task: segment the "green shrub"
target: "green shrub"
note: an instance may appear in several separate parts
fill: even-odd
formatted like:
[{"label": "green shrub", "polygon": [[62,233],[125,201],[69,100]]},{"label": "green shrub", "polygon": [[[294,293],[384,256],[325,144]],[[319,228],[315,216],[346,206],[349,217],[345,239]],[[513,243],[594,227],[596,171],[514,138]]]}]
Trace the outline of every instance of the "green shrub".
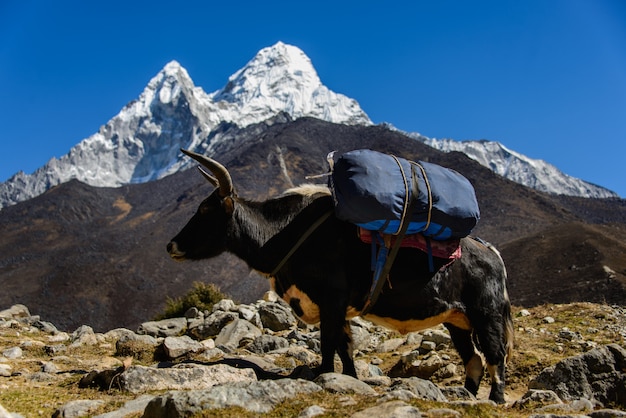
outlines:
[{"label": "green shrub", "polygon": [[168,296],[166,303],[165,311],[156,317],[156,320],[179,317],[183,317],[186,311],[191,308],[195,307],[202,311],[206,310],[211,311],[214,304],[221,300],[230,297],[220,291],[219,287],[212,283],[207,284],[200,282],[194,282],[191,290],[185,295],[181,297],[173,299]]}]

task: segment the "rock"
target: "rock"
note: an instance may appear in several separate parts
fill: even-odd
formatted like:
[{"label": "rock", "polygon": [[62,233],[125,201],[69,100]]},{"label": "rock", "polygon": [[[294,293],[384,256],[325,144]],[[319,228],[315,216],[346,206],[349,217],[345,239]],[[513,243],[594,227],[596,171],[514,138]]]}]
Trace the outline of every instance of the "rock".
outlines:
[{"label": "rock", "polygon": [[321,390],[319,386],[311,382],[302,380],[280,379],[254,382],[250,383],[234,383],[221,385],[205,390],[198,390],[170,392],[155,398],[146,406],[144,417],[159,418],[190,416],[204,410],[223,408],[237,406],[258,414],[266,413],[279,403],[298,395],[317,392]]},{"label": "rock", "polygon": [[424,338],[421,332],[412,332],[408,334],[407,335],[406,340],[406,344],[409,345],[415,345],[420,346]]},{"label": "rock", "polygon": [[270,352],[276,350],[281,349],[288,348],[290,344],[288,340],[282,337],[271,335],[262,335],[254,339],[254,341],[246,348],[250,351],[257,354],[261,354]]},{"label": "rock", "polygon": [[408,378],[402,378],[398,379],[392,383],[391,390],[404,389],[413,393],[420,399],[430,400],[442,402],[446,402],[447,400],[439,388],[433,383],[429,381],[415,377]]},{"label": "rock", "polygon": [[203,317],[203,315],[199,310],[197,307],[191,307],[185,312],[184,317],[188,319],[195,319],[201,317]]},{"label": "rock", "polygon": [[27,318],[31,316],[28,308],[24,305],[20,304],[16,304],[7,309],[0,311],[0,319],[4,319],[6,320],[20,318]]},{"label": "rock", "polygon": [[311,365],[320,361],[320,356],[316,354],[310,350],[304,347],[291,345],[287,350],[286,353],[287,356],[295,358],[298,361],[306,365]]},{"label": "rock", "polygon": [[593,403],[589,400],[585,399],[579,399],[565,404],[561,402],[554,404],[544,406],[535,410],[536,412],[559,413],[565,412],[570,413],[588,413],[594,409]]},{"label": "rock", "polygon": [[0,377],[10,377],[12,373],[12,367],[9,365],[0,363]]},{"label": "rock", "polygon": [[422,416],[418,409],[401,401],[392,401],[386,403],[362,410],[351,415],[351,418],[369,418],[373,417],[382,418],[418,418]]},{"label": "rock", "polygon": [[48,341],[51,342],[64,342],[68,341],[72,338],[71,337],[68,333],[64,332],[58,332],[53,335],[48,336]]},{"label": "rock", "polygon": [[53,356],[57,355],[66,351],[67,351],[67,346],[63,344],[57,344],[53,345],[47,345],[43,348],[47,355]]},{"label": "rock", "polygon": [[449,401],[456,401],[460,400],[467,401],[475,401],[476,397],[463,386],[451,386],[447,387],[441,387],[440,389],[443,394],[447,399]]},{"label": "rock", "polygon": [[187,328],[187,319],[183,317],[179,318],[173,318],[156,321],[145,322],[140,325],[136,334],[146,334],[155,337],[165,337],[182,335]]},{"label": "rock", "polygon": [[420,362],[417,368],[415,376],[419,377],[423,379],[427,379],[434,375],[437,371],[445,366],[446,362],[435,352],[434,352],[425,359]]},{"label": "rock", "polygon": [[290,308],[284,306],[279,303],[267,303],[260,306],[259,311],[259,315],[262,323],[265,328],[268,328],[273,331],[280,331],[287,330],[296,325],[296,320]]},{"label": "rock", "polygon": [[2,352],[2,355],[8,359],[18,359],[22,357],[23,356],[23,352],[21,348],[19,347],[12,347],[7,349]]},{"label": "rock", "polygon": [[417,396],[412,392],[408,390],[404,389],[396,389],[388,392],[384,394],[379,398],[378,402],[388,402],[394,400],[409,401],[413,399],[417,399]]},{"label": "rock", "polygon": [[626,349],[616,344],[609,344],[589,351],[583,354],[565,359],[553,366],[546,368],[534,379],[529,384],[529,389],[553,390],[562,400],[569,401],[580,399],[596,400],[604,404],[609,403],[626,406],[626,358]]},{"label": "rock", "polygon": [[325,409],[317,405],[313,405],[304,409],[297,417],[298,418],[312,418],[321,415],[325,413]]},{"label": "rock", "polygon": [[158,344],[157,339],[149,335],[139,335],[132,332],[121,336],[116,343],[116,356],[125,357],[131,357],[140,360],[150,361],[154,359],[155,350]]},{"label": "rock", "polygon": [[325,373],[317,377],[314,381],[317,384],[327,391],[334,393],[349,394],[357,394],[373,396],[377,394],[375,390],[365,383],[353,377],[347,375],[335,373]]},{"label": "rock", "polygon": [[258,312],[256,308],[251,306],[245,305],[238,305],[236,310],[240,317],[241,318],[246,320],[250,322],[256,326],[260,328],[262,327],[262,323]]},{"label": "rock", "polygon": [[196,323],[194,321],[194,326],[189,329],[188,333],[193,337],[200,340],[216,336],[227,324],[239,318],[238,314],[234,312],[229,312],[217,311],[206,317],[205,317],[204,321]]},{"label": "rock", "polygon": [[562,404],[561,400],[555,392],[550,390],[543,390],[529,389],[521,398],[514,402],[515,406],[524,408],[530,405],[535,406],[539,406],[553,404]]},{"label": "rock", "polygon": [[135,416],[139,416],[145,409],[147,405],[155,396],[153,395],[144,395],[132,400],[127,402],[119,409],[115,411],[95,416],[94,418],[125,418],[130,415]]},{"label": "rock", "polygon": [[603,409],[599,410],[593,411],[587,414],[592,418],[622,418],[626,417],[626,411],[623,411],[611,409]]},{"label": "rock", "polygon": [[98,339],[92,327],[86,325],[82,325],[74,331],[71,335],[71,340],[72,342],[71,347],[79,347],[85,345],[95,345],[99,343]]},{"label": "rock", "polygon": [[0,418],[6,418],[21,417],[21,415],[13,414],[9,413],[0,403]]},{"label": "rock", "polygon": [[222,346],[235,349],[247,343],[251,343],[254,339],[262,334],[261,330],[249,322],[241,319],[236,319],[224,327],[220,332],[215,339],[216,346]]},{"label": "rock", "polygon": [[44,332],[50,334],[55,334],[59,332],[55,325],[54,325],[50,322],[38,320],[40,321],[36,321],[33,325],[38,329],[39,329]]},{"label": "rock", "polygon": [[395,338],[387,340],[386,340],[380,344],[376,347],[376,352],[381,353],[386,353],[395,351],[406,341],[402,338]]},{"label": "rock", "polygon": [[436,347],[443,345],[449,345],[451,342],[451,338],[449,334],[441,330],[437,329],[428,329],[423,332],[423,341],[429,341],[434,342]]},{"label": "rock", "polygon": [[67,403],[55,411],[52,416],[54,418],[60,417],[66,418],[70,418],[88,416],[94,411],[104,404],[105,402],[101,400],[76,400]]},{"label": "rock", "polygon": [[157,390],[178,390],[205,389],[219,384],[237,382],[249,382],[256,381],[256,375],[252,369],[239,369],[221,364],[211,366],[189,365],[181,365],[170,368],[157,368],[141,366],[132,366],[120,375],[120,384],[123,389],[133,393],[139,393]]},{"label": "rock", "polygon": [[421,344],[420,343],[419,352],[422,354],[426,354],[437,349],[437,344],[433,341],[431,341],[423,340]]},{"label": "rock", "polygon": [[225,311],[223,312],[235,311],[237,310],[236,305],[233,300],[229,299],[222,299],[213,305],[212,312],[214,313],[218,311]]},{"label": "rock", "polygon": [[582,341],[583,339],[582,335],[580,333],[571,331],[567,328],[564,328],[560,330],[558,334],[558,338],[568,341]]},{"label": "rock", "polygon": [[[118,340],[123,337],[127,336],[134,337],[138,335],[133,331],[126,328],[115,328],[115,329],[108,331],[104,334],[104,338],[107,340]],[[152,338],[154,337],[149,337]]]},{"label": "rock", "polygon": [[53,363],[51,362],[46,362],[42,364],[41,371],[45,373],[54,374],[58,373],[59,371],[58,367]]},{"label": "rock", "polygon": [[353,343],[353,349],[366,352],[372,350],[374,346],[372,337],[367,327],[360,325],[365,321],[361,320],[357,322],[355,318],[350,321],[350,327],[351,335]]},{"label": "rock", "polygon": [[204,345],[196,341],[185,335],[186,336],[174,337],[166,337],[163,342],[163,346],[166,356],[171,359],[175,359],[191,352],[192,353],[202,351],[205,349]]}]

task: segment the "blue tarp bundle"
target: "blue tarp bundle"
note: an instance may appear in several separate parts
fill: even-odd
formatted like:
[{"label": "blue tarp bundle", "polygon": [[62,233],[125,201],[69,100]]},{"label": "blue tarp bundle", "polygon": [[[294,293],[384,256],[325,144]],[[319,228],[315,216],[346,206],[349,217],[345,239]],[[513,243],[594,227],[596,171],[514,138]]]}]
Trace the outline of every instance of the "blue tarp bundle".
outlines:
[{"label": "blue tarp bundle", "polygon": [[[409,216],[410,223],[406,234],[420,233],[437,240],[443,240],[460,238],[468,235],[478,222],[480,214],[473,187],[469,181],[456,171],[438,165],[420,161],[416,162],[370,150],[363,149],[348,152],[340,156],[334,165],[329,182],[335,201],[335,212],[339,218],[356,224],[366,229],[391,234],[399,234],[403,215]],[[412,195],[412,175],[417,183],[418,195],[411,214],[405,214]]]}]

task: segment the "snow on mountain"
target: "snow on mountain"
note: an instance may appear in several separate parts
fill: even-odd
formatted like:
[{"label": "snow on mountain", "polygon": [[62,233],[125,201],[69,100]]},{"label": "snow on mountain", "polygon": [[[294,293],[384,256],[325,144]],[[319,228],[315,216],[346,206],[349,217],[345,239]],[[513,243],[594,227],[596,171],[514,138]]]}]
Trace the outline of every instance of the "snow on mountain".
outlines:
[{"label": "snow on mountain", "polygon": [[554,166],[542,160],[532,159],[507,148],[499,142],[482,140],[478,141],[457,141],[449,139],[437,139],[427,138],[417,134],[409,135],[435,148],[445,152],[456,151],[462,152],[482,165],[490,169],[496,173],[510,180],[547,193],[596,198],[615,198],[620,197],[615,193],[605,188],[568,175],[562,172]]},{"label": "snow on mountain", "polygon": [[[211,155],[221,146],[220,128],[225,124],[234,124],[241,128],[286,114],[293,119],[308,116],[336,123],[368,125],[372,123],[355,100],[331,91],[322,84],[309,58],[299,48],[279,42],[273,46],[263,49],[241,69],[232,75],[223,89],[208,94],[195,85],[185,69],[175,61],[168,63],[149,83],[137,99],[129,103],[97,132],[74,146],[69,153],[59,158],[53,158],[31,175],[20,171],[0,186],[0,208],[34,197],[59,184],[75,178],[92,186],[112,187],[155,180],[185,168],[192,163],[189,159],[180,158],[179,148],[185,148]],[[443,151],[461,151],[497,173],[516,182],[550,193],[592,197],[619,197],[614,192],[566,175],[544,161],[534,160],[509,150],[497,142],[441,140],[426,138],[418,134],[407,134]]]},{"label": "snow on mountain", "polygon": [[191,161],[179,158],[181,147],[201,151],[210,155],[215,143],[207,140],[211,132],[222,123],[231,123],[243,127],[266,120],[284,112],[295,118],[309,116],[336,123],[351,124],[372,124],[355,100],[331,91],[322,84],[308,57],[296,47],[279,42],[273,46],[263,49],[241,69],[231,76],[224,88],[210,94],[195,86],[185,69],[175,61],[168,63],[148,84],[137,100],[132,101],[96,133],[80,142],[61,158],[53,158],[32,174],[18,173],[0,185],[0,208],[34,197],[59,184],[75,179],[97,187],[115,187],[131,183],[139,183],[162,178],[183,168]]}]

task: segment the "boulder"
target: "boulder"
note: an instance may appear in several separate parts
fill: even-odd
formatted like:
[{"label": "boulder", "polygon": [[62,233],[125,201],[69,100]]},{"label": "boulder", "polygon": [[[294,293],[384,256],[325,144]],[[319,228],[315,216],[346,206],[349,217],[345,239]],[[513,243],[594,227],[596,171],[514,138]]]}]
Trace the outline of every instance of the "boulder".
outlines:
[{"label": "boulder", "polygon": [[158,321],[151,321],[143,323],[139,326],[137,333],[144,335],[144,334],[156,337],[165,337],[182,335],[187,328],[187,319],[183,317],[178,318],[171,318]]},{"label": "boulder", "polygon": [[348,394],[357,394],[374,396],[378,393],[367,384],[353,377],[347,375],[335,373],[326,373],[317,377],[314,382],[321,386],[325,390],[333,393]]},{"label": "boulder", "polygon": [[259,314],[263,327],[267,328],[273,331],[280,331],[287,330],[296,325],[297,321],[290,308],[286,307],[279,303],[265,303],[260,306],[259,310]]},{"label": "boulder", "polygon": [[103,400],[76,400],[67,403],[55,411],[52,416],[54,418],[62,417],[65,418],[75,418],[79,417],[88,416],[97,409],[105,403]]},{"label": "boulder", "polygon": [[201,351],[205,349],[204,345],[194,340],[188,336],[184,335],[179,337],[166,337],[163,342],[163,348],[167,357],[171,359],[175,359],[189,353],[193,353]]},{"label": "boulder", "polygon": [[27,318],[31,316],[28,308],[24,305],[20,304],[16,304],[7,309],[0,311],[0,319],[4,319],[6,320],[20,318]]},{"label": "boulder", "polygon": [[611,403],[626,407],[626,349],[616,344],[610,344],[589,351],[583,354],[565,359],[553,366],[546,368],[534,379],[529,384],[529,389],[552,390],[564,401],[570,401],[580,399],[596,400],[602,403]]},{"label": "boulder", "polygon": [[167,393],[156,397],[148,404],[144,412],[145,417],[162,418],[191,416],[205,410],[216,409],[237,406],[257,414],[268,413],[279,403],[298,395],[317,392],[321,390],[319,386],[309,381],[288,379],[260,381],[249,383],[239,383],[225,384],[204,390],[176,391]]},{"label": "boulder", "polygon": [[201,340],[216,336],[229,323],[239,318],[238,312],[225,312],[220,310],[213,313],[204,318],[204,320],[195,322],[190,327],[188,334],[197,339]]},{"label": "boulder", "polygon": [[224,327],[220,332],[215,339],[216,346],[223,346],[228,348],[235,349],[247,343],[251,343],[254,339],[262,334],[261,330],[246,320],[236,319]]},{"label": "boulder", "polygon": [[140,366],[132,366],[120,375],[120,385],[122,389],[134,393],[141,393],[149,391],[166,390],[187,390],[209,388],[219,384],[237,382],[251,382],[257,380],[254,371],[248,368],[239,369],[222,364],[207,366],[191,365],[181,365],[170,368],[159,368]]},{"label": "boulder", "polygon": [[422,399],[442,402],[446,402],[447,400],[440,389],[433,383],[429,381],[415,377],[408,378],[401,378],[394,381],[390,389],[391,390],[405,389],[415,394],[418,398]]}]

